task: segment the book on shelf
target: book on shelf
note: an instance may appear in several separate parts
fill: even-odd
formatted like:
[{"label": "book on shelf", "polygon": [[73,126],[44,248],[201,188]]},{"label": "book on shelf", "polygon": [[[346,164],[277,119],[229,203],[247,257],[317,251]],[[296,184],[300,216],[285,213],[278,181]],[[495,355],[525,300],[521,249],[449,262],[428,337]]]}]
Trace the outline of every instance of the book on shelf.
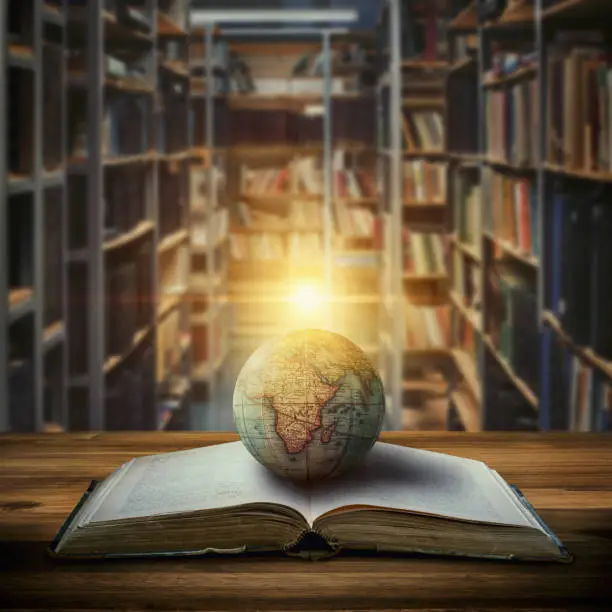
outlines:
[{"label": "book on shelf", "polygon": [[536,165],[538,159],[537,154],[539,124],[537,80],[533,74],[530,78],[502,89],[486,88],[484,96],[485,139],[485,153],[494,162],[506,163],[520,167],[530,167]]},{"label": "book on shelf", "polygon": [[[360,466],[345,476],[304,486],[275,476],[252,457],[240,441],[220,445],[137,458],[122,465],[101,483],[92,482],[49,548],[52,554],[59,557],[83,557],[228,554],[274,551],[314,558],[347,549],[458,555],[506,559],[570,561],[572,557],[553,533],[548,529],[518,489],[510,487],[499,474],[481,462],[423,450],[377,442]],[[163,533],[150,527],[162,520],[164,525]]]},{"label": "book on shelf", "polygon": [[135,258],[130,258],[110,265],[107,270],[106,279],[106,343],[107,357],[125,354],[131,348],[134,335],[138,328],[138,264]]},{"label": "book on shelf", "polygon": [[539,327],[536,288],[534,283],[516,263],[502,260],[495,263],[494,273],[497,281],[495,289],[492,294],[493,322],[493,328],[489,330],[495,347],[511,367],[516,375],[537,395],[539,391],[540,376],[539,369],[539,355],[533,348],[539,344]]},{"label": "book on shelf", "polygon": [[537,201],[536,182],[532,180],[507,176],[490,170],[487,178],[489,191],[492,195],[492,202],[487,212],[488,220],[487,224],[495,237],[510,245],[520,253],[540,257],[540,251]]},{"label": "book on shelf", "polygon": [[292,168],[294,185],[294,191],[301,195],[312,195],[319,196],[323,194],[323,172],[320,160],[314,156],[307,156],[296,159],[292,164]]},{"label": "book on shelf", "polygon": [[449,346],[450,323],[449,315],[450,311],[448,305],[432,306],[421,306],[414,304],[409,300],[405,300],[405,314],[407,335],[406,344],[407,348],[413,349],[430,348],[443,348]]},{"label": "book on shelf", "polygon": [[455,182],[456,235],[456,239],[463,245],[467,245],[473,249],[477,257],[481,257],[482,245],[482,190],[481,185],[477,183],[473,183],[463,180],[459,177]]},{"label": "book on shelf", "polygon": [[444,146],[444,129],[443,116],[440,111],[432,110],[410,110],[404,109],[402,116],[402,130],[404,142],[404,149],[409,152],[430,151],[441,151]]},{"label": "book on shelf", "polygon": [[180,362],[181,352],[181,347],[180,338],[183,331],[182,320],[182,314],[178,308],[171,311],[158,321],[157,332],[157,354],[156,361],[157,381],[163,381],[172,372]]},{"label": "book on shelf", "polygon": [[555,238],[558,245],[553,254],[553,309],[558,316],[563,329],[578,346],[590,346],[593,339],[591,334],[592,316],[593,273],[586,272],[593,269],[593,231],[594,233],[592,203],[585,201],[585,193],[576,192],[572,193],[557,193],[554,204],[557,214],[561,219]]},{"label": "book on shelf", "polygon": [[425,160],[408,160],[403,162],[403,185],[404,201],[410,203],[428,203],[439,202],[441,203],[446,201],[447,178],[447,164],[443,163],[429,162]]},{"label": "book on shelf", "polygon": [[459,250],[455,249],[452,256],[453,272],[452,282],[454,291],[463,306],[469,309],[477,309],[481,307],[482,303],[482,280],[481,270],[479,266],[474,265],[470,259],[466,259],[463,253]]},{"label": "book on shelf", "polygon": [[229,213],[227,208],[219,208],[209,215],[206,222],[198,220],[192,221],[191,228],[191,243],[193,247],[202,249],[212,247],[219,244],[229,232]]},{"label": "book on shelf", "polygon": [[347,206],[345,202],[341,200],[336,200],[334,207],[336,226],[340,235],[344,238],[374,238],[376,232],[377,220],[371,209]]},{"label": "book on shelf", "polygon": [[574,356],[572,360],[572,373],[571,386],[570,409],[570,431],[580,432],[593,431],[593,410],[592,397],[593,371],[588,365],[584,364],[579,356]]},{"label": "book on shelf", "polygon": [[447,23],[452,15],[443,7],[424,2],[415,3],[401,3],[401,30],[402,34],[401,42],[402,56],[406,59],[411,59],[417,57],[428,60],[433,60],[447,57],[448,51]]},{"label": "book on shelf", "polygon": [[612,172],[612,71],[609,58],[601,43],[589,43],[587,37],[584,42],[577,40],[574,48],[562,42],[555,43],[547,49],[547,108],[548,126],[547,160],[550,164],[572,170]]},{"label": "book on shelf", "polygon": [[334,152],[333,171],[334,180],[333,178],[334,197],[344,200],[355,200],[375,198],[377,192],[374,178],[370,172],[363,168],[344,168],[344,151],[339,150]]},{"label": "book on shelf", "polygon": [[404,248],[404,268],[405,272],[412,273],[419,275],[436,274],[444,274],[446,270],[445,252],[446,250],[444,241],[446,237],[441,234],[432,232],[417,232],[405,227],[402,229]]},{"label": "book on shelf", "polygon": [[242,164],[240,176],[240,192],[245,195],[254,196],[273,196],[286,194],[291,191],[291,183],[292,179],[290,167],[276,168],[278,167],[251,168]]}]

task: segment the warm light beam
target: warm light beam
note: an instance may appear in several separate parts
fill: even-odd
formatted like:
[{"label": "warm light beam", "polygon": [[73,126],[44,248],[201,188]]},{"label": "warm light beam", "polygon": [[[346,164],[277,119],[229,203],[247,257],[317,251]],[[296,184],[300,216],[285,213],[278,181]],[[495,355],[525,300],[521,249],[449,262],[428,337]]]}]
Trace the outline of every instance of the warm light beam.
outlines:
[{"label": "warm light beam", "polygon": [[297,286],[292,298],[292,302],[298,309],[304,313],[311,313],[319,311],[323,304],[323,295],[317,286],[312,284],[304,284]]}]

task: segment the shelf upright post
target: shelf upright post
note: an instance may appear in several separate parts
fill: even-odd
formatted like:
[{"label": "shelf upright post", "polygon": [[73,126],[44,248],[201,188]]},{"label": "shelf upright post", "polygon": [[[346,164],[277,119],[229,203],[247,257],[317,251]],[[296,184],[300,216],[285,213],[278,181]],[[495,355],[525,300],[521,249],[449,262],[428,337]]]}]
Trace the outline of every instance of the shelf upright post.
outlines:
[{"label": "shelf upright post", "polygon": [[331,78],[331,32],[325,28],[321,33],[322,39],[322,50],[324,59],[323,66],[323,97],[324,109],[323,126],[324,132],[323,144],[323,186],[324,190],[323,213],[323,238],[324,268],[326,305],[326,324],[331,327],[332,308],[330,301],[332,297],[332,267],[333,263],[332,246],[332,115],[331,92],[332,87]]},{"label": "shelf upright post", "polygon": [[105,386],[104,363],[105,345],[104,330],[105,288],[104,279],[103,227],[104,220],[102,134],[104,95],[102,83],[102,67],[104,52],[104,27],[101,2],[91,2],[86,5],[87,15],[87,133],[88,153],[86,162],[87,168],[87,218],[88,240],[87,246],[88,286],[88,371],[89,393],[89,415],[88,430],[104,430],[106,423],[104,406]]},{"label": "shelf upright post", "polygon": [[[183,183],[182,188],[185,195],[186,208],[184,222],[188,234],[187,245],[186,269],[184,281],[188,283],[191,276],[192,265],[191,244],[191,213],[192,209],[190,179],[192,161],[190,156],[188,160],[183,166]],[[182,372],[190,375],[193,367],[192,331],[191,316],[193,311],[192,304],[192,299],[188,291],[183,303],[187,313],[187,328],[190,340],[188,347],[182,355],[185,365]],[[188,119],[185,123],[185,144],[191,156],[194,145],[194,136],[189,118],[192,111],[191,88],[190,78],[187,82],[186,106],[185,110]],[[187,15],[186,28],[187,36],[184,50],[188,75],[189,73],[189,43],[191,35],[191,0],[187,0]],[[191,380],[190,382],[190,390],[188,394],[188,403],[184,408],[186,415],[184,421],[191,430],[193,409]]]},{"label": "shelf upright post", "polygon": [[44,329],[44,306],[45,302],[44,289],[44,241],[44,195],[42,187],[43,177],[43,63],[42,55],[43,47],[43,25],[42,20],[43,0],[34,0],[33,7],[34,97],[33,130],[34,134],[33,151],[33,177],[34,181],[33,208],[34,314],[34,351],[33,355],[34,401],[34,413],[32,423],[34,431],[42,431],[44,427],[43,385],[44,377],[43,351]]},{"label": "shelf upright post", "polygon": [[392,387],[392,411],[390,425],[392,429],[400,429],[402,412],[402,378],[404,345],[406,336],[405,329],[404,304],[403,300],[401,243],[402,237],[402,193],[401,189],[402,171],[402,136],[400,127],[402,108],[402,81],[401,64],[402,60],[401,37],[401,8],[399,0],[390,0],[389,20],[390,24],[390,119],[388,123],[390,148],[390,186],[391,214],[391,245],[390,254],[393,325],[392,334],[393,351],[391,381]]},{"label": "shelf upright post", "polygon": [[[484,431],[490,427],[487,402],[486,357],[486,349],[484,341],[487,332],[485,316],[488,307],[487,300],[487,284],[488,260],[486,248],[485,233],[487,226],[487,213],[485,203],[489,202],[491,194],[482,189],[482,204],[480,208],[481,248],[481,267],[480,271],[482,292],[481,298],[482,326],[482,336],[477,347],[477,371],[481,387],[481,406],[479,414],[480,418],[479,428]],[[477,122],[478,128],[479,174],[482,185],[490,187],[490,181],[483,181],[484,177],[488,176],[484,160],[486,152],[485,98],[486,94],[484,83],[485,59],[489,55],[490,47],[486,29],[479,25],[477,30],[478,34],[478,101]]]},{"label": "shelf upright post", "polygon": [[[0,151],[0,293],[3,297],[0,301],[0,431],[6,431],[10,429],[8,394],[8,268],[7,198],[7,178],[8,180],[6,146],[1,146]],[[7,109],[7,51],[6,44],[0,44],[0,65],[4,70],[5,78],[0,78],[0,102],[3,109]],[[7,19],[7,8],[4,4],[0,11],[0,33],[6,41]],[[0,114],[0,142],[5,143],[7,139],[6,120],[6,111]]]},{"label": "shelf upright post", "polygon": [[[147,16],[150,20],[151,26],[151,45],[146,62],[147,77],[151,82],[153,93],[147,111],[147,119],[154,136],[156,154],[147,170],[148,174],[145,178],[146,182],[146,214],[153,224],[151,256],[150,264],[151,268],[152,308],[150,325],[154,331],[151,336],[155,356],[157,353],[157,317],[160,301],[159,264],[158,260],[159,230],[159,169],[161,110],[158,73],[157,50],[157,0],[147,0],[146,6]],[[150,429],[157,429],[157,422],[158,418],[156,401],[154,406],[149,408],[147,423]],[[155,396],[157,401],[157,392]]]},{"label": "shelf upright post", "polygon": [[[205,45],[206,103],[206,120],[205,124],[208,167],[207,172],[207,185],[208,195],[207,218],[206,267],[207,285],[206,289],[208,308],[218,308],[217,303],[213,304],[214,292],[212,288],[215,271],[214,250],[211,244],[209,228],[211,219],[216,207],[217,192],[215,183],[214,122],[214,73],[214,24],[210,23],[205,26]],[[216,373],[214,369],[214,356],[215,340],[214,328],[218,323],[216,316],[209,320],[209,328],[207,334],[207,358],[209,367],[208,372],[208,393],[209,405],[215,394]],[[215,423],[209,423],[210,428],[214,430],[219,419],[219,410],[213,410]]]},{"label": "shelf upright post", "polygon": [[548,233],[544,228],[545,220],[548,216],[546,212],[546,182],[547,176],[544,169],[547,134],[545,117],[547,92],[546,85],[548,81],[544,31],[542,20],[542,0],[537,0],[534,13],[536,38],[536,49],[538,70],[537,74],[538,84],[538,105],[539,131],[537,135],[536,164],[537,230],[538,234],[537,239],[540,246],[537,294],[537,313],[541,339],[539,371],[540,378],[539,417],[539,425],[541,429],[547,431],[552,428],[552,419],[549,395],[549,367],[551,336],[552,331],[543,324],[543,314],[545,310],[545,290],[547,275],[547,258],[542,248]]},{"label": "shelf upright post", "polygon": [[68,20],[68,0],[61,0],[60,9],[63,16],[61,78],[60,86],[61,90],[61,116],[60,120],[63,127],[61,136],[60,151],[60,156],[62,168],[61,223],[61,233],[62,291],[61,298],[64,327],[64,336],[62,361],[60,399],[61,405],[61,425],[65,430],[69,430],[69,397],[68,386],[69,380],[68,301],[69,297],[68,288],[68,263],[69,259],[68,240],[68,233],[69,229],[68,214],[69,209],[67,168],[68,158],[68,76],[67,72]]}]

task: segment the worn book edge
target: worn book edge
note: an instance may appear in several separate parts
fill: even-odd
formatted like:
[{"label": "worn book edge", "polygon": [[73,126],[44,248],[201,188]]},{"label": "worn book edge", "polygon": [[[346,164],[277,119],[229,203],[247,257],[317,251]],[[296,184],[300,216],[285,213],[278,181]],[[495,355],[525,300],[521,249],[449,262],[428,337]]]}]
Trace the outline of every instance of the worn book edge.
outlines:
[{"label": "worn book edge", "polygon": [[[281,551],[288,555],[314,561],[331,558],[344,548],[315,529],[304,529],[297,539],[276,550],[265,546],[260,548],[243,546],[232,549],[207,548],[199,550],[120,554],[122,553],[102,554],[64,554],[56,552],[59,544],[81,509],[100,483],[92,479],[87,489],[59,529],[48,549],[48,554],[56,558],[88,559],[99,558],[119,558],[132,557],[136,558],[204,556],[210,554],[240,554],[248,552],[266,552]],[[550,559],[523,557],[512,555],[475,555],[443,550],[394,548],[378,546],[374,548],[364,548],[363,551],[387,553],[420,554],[430,556],[459,557],[511,561],[557,561],[567,563],[573,562],[573,557],[554,532],[550,529],[528,501],[517,486],[509,485],[520,502],[558,547],[562,555],[560,559]],[[318,540],[320,545],[311,550],[303,545],[313,536]]]}]

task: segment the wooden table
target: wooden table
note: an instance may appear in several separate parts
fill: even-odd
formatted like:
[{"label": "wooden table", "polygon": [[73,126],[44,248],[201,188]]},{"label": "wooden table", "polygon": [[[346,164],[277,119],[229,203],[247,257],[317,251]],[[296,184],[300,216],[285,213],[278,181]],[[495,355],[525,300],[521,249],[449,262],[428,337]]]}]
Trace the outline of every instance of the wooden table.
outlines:
[{"label": "wooden table", "polygon": [[612,610],[612,437],[597,434],[391,433],[380,436],[384,440],[483,460],[524,492],[541,515],[577,558],[573,564],[525,564],[489,561],[394,557],[339,557],[316,563],[285,557],[133,560],[80,562],[56,562],[44,556],[47,545],[92,478],[99,479],[133,456],[182,449],[236,439],[234,435],[202,433],[140,433],[0,435],[0,606],[18,609],[195,609],[218,610],[277,609],[340,609],[515,610]]}]

